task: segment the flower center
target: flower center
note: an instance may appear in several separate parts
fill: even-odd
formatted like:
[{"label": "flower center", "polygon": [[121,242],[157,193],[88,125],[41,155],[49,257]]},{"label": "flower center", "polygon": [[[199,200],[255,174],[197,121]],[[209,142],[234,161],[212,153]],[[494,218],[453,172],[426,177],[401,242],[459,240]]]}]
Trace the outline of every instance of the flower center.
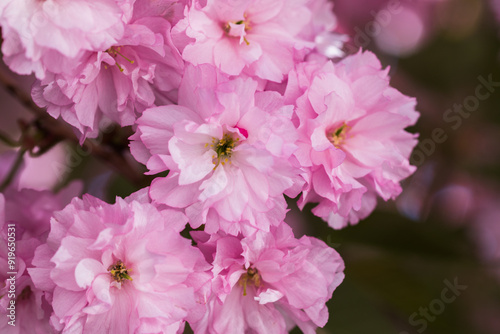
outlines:
[{"label": "flower center", "polygon": [[248,284],[252,284],[257,288],[261,286],[261,277],[257,269],[250,267],[247,271],[247,273],[243,274],[238,281],[239,285],[243,287],[243,295],[246,296],[246,289]]},{"label": "flower center", "polygon": [[237,21],[231,21],[224,24],[222,28],[228,36],[237,37],[241,38],[240,39],[240,43],[241,45],[243,41],[244,42],[248,45],[250,44],[248,40],[247,40],[245,36],[247,31],[251,29],[250,24],[250,23],[246,18],[246,14],[244,15],[245,19]]},{"label": "flower center", "polygon": [[17,299],[17,301],[26,300],[30,298],[32,294],[32,291],[29,285],[25,287],[18,296]]},{"label": "flower center", "polygon": [[344,124],[329,134],[327,136],[329,140],[336,148],[340,148],[340,147],[346,138],[346,135],[348,131],[351,127],[350,127],[344,123]]},{"label": "flower center", "polygon": [[[119,64],[117,60],[116,61],[117,56],[120,56],[131,64],[134,64],[134,60],[132,60],[128,58],[121,53],[121,46],[114,46],[104,51],[106,52],[112,56],[114,59],[115,57],[115,63],[116,65],[122,73],[124,71],[123,67]],[[107,69],[107,67],[105,64],[105,68]]]},{"label": "flower center", "polygon": [[[214,169],[220,164],[225,165],[228,161],[231,165],[231,161],[229,161],[233,153],[234,148],[239,141],[239,138],[234,139],[230,134],[224,134],[222,139],[218,140],[214,137],[210,146],[217,154],[217,156],[214,155],[212,158],[215,166]],[[208,146],[209,144],[204,145]]]},{"label": "flower center", "polygon": [[108,271],[109,271],[114,280],[120,283],[124,280],[126,279],[131,281],[133,280],[131,276],[129,275],[128,271],[131,271],[131,269],[127,269],[124,264],[121,260],[118,260],[115,264],[108,267]]}]

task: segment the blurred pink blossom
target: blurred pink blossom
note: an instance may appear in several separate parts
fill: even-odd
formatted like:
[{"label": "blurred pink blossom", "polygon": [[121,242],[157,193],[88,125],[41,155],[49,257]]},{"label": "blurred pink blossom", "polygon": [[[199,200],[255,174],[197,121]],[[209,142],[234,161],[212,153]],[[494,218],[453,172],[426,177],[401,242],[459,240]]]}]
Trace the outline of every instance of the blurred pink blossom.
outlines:
[{"label": "blurred pink blossom", "polygon": [[[50,225],[50,218],[54,211],[62,209],[75,196],[79,195],[82,186],[75,183],[56,194],[46,191],[41,192],[29,189],[18,191],[10,187],[0,197],[0,281],[4,284],[0,290],[0,332],[5,333],[20,334],[27,333],[44,334],[57,332],[49,325],[49,320],[52,309],[43,291],[35,287],[27,269],[33,266],[32,261],[37,247],[46,242]],[[9,251],[15,254],[10,256]]]}]

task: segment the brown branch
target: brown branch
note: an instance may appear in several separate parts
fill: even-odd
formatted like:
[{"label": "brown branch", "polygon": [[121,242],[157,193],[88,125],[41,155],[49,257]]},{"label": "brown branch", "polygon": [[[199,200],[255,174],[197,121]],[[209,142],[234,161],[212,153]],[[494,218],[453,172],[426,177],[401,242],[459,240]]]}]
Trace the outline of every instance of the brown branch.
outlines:
[{"label": "brown branch", "polygon": [[[40,108],[34,103],[29,95],[23,90],[0,69],[0,82],[8,92],[32,113],[36,116],[44,130],[56,137],[70,141],[78,144],[79,140],[70,126],[59,119],[55,119],[48,114],[44,109]],[[112,148],[105,145],[101,145],[92,139],[86,139],[82,146],[84,150],[106,163],[128,180],[135,185],[140,186],[144,185],[144,176],[131,167],[123,155],[116,151]]]}]

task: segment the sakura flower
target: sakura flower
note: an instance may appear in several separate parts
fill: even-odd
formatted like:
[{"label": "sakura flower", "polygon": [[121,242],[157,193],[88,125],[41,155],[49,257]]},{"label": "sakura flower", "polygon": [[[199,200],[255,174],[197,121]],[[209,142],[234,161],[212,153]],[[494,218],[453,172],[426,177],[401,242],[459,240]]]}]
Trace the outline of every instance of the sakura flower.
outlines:
[{"label": "sakura flower", "polygon": [[252,236],[244,238],[220,234],[209,236],[197,231],[193,236],[198,240],[199,247],[205,250],[205,255],[213,264],[214,278],[212,284],[213,295],[209,302],[207,313],[194,329],[195,333],[287,333],[296,325],[305,333],[315,333],[315,328],[324,326],[328,319],[328,311],[325,304],[332,296],[333,291],[343,280],[344,263],[338,253],[320,240],[305,236],[298,240],[294,238],[291,228],[283,222],[278,226],[272,226],[269,232],[259,231]]},{"label": "sakura flower", "polygon": [[169,35],[170,25],[168,21],[158,16],[148,18],[141,18],[125,26],[125,34],[117,43],[105,50],[97,52],[86,52],[76,61],[72,70],[66,73],[52,73],[34,87],[32,92],[33,98],[38,105],[47,108],[48,113],[55,118],[60,117],[73,126],[82,134],[81,138],[97,136],[101,119],[106,118],[125,126],[133,124],[139,114],[146,108],[152,106],[155,100],[155,92],[154,87],[166,93],[176,90],[180,83],[180,70],[183,66],[180,57],[172,47]]},{"label": "sakura flower", "polygon": [[132,138],[131,151],[138,161],[145,163],[153,174],[169,170],[168,177],[154,179],[150,191],[153,201],[184,209],[194,229],[205,223],[205,230],[213,233],[220,229],[232,234],[238,234],[241,230],[266,229],[284,218],[286,204],[283,197],[284,192],[293,196],[297,195],[301,187],[297,169],[292,166],[288,159],[296,148],[294,141],[296,137],[295,128],[291,122],[292,106],[285,106],[279,94],[271,92],[256,92],[257,83],[249,78],[230,80],[226,77],[218,74],[215,68],[207,65],[196,68],[188,66],[180,89],[179,104],[147,109],[137,121],[137,132]]},{"label": "sakura flower", "polygon": [[47,70],[58,73],[61,67],[68,67],[67,59],[76,58],[83,50],[91,51],[104,50],[115,44],[122,36],[124,32],[124,24],[122,20],[123,11],[114,0],[74,0],[68,1],[48,0],[44,1],[32,0],[4,0],[0,5],[0,21],[3,36],[2,51],[5,61],[13,71],[22,74],[29,74],[34,72],[38,79],[44,79]]},{"label": "sakura flower", "polygon": [[298,149],[295,155],[305,171],[304,175],[307,185],[299,202],[301,207],[310,202],[319,202],[312,212],[323,218],[334,228],[342,228],[350,222],[355,223],[367,216],[375,208],[377,195],[386,200],[396,197],[401,191],[400,181],[411,174],[415,169],[408,161],[411,151],[416,144],[415,136],[403,130],[407,127],[415,123],[418,117],[414,99],[408,98],[389,86],[387,71],[383,71],[377,58],[371,53],[365,52],[347,58],[335,65],[329,61],[323,65],[316,63],[301,64],[290,74],[286,95],[287,100],[296,101],[299,133]]},{"label": "sakura flower", "polygon": [[230,0],[208,0],[206,6],[203,7],[195,2],[186,10],[186,18],[178,23],[186,35],[195,40],[184,47],[182,54],[185,60],[195,65],[207,63],[217,66],[221,71],[230,75],[238,75],[242,73],[277,82],[281,82],[283,78],[293,66],[295,50],[314,46],[295,37],[311,19],[311,11],[306,7],[307,0],[292,1],[278,0],[253,0],[249,1],[243,0],[234,1]]},{"label": "sakura flower", "polygon": [[110,205],[88,195],[84,196],[83,200],[75,199],[63,210],[54,214],[47,243],[37,249],[34,262],[37,267],[29,270],[37,287],[51,293],[54,312],[50,320],[53,326],[64,333],[173,333],[182,332],[185,320],[196,321],[203,315],[206,296],[204,286],[211,276],[205,272],[209,268],[200,252],[191,245],[190,241],[181,237],[179,233],[185,227],[186,219],[182,213],[166,208],[161,211],[148,202],[147,188],[124,200],[118,198],[115,204]]}]

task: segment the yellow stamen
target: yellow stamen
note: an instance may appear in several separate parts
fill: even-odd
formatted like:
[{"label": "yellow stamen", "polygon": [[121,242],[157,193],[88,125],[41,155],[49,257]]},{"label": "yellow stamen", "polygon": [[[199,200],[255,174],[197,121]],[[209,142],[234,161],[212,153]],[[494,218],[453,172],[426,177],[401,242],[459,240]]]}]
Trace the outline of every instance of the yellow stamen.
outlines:
[{"label": "yellow stamen", "polygon": [[214,144],[210,146],[216,151],[217,155],[212,156],[213,164],[215,165],[214,169],[220,164],[224,165],[229,162],[230,164],[230,159],[233,153],[233,150],[238,142],[239,142],[239,138],[234,139],[230,134],[224,134],[222,139],[218,140],[215,138],[211,139]]},{"label": "yellow stamen", "polygon": [[344,123],[343,125],[338,128],[330,134],[328,136],[329,141],[337,148],[341,148],[340,147],[343,143],[345,141],[347,132],[351,127]]},{"label": "yellow stamen", "polygon": [[[121,47],[119,46],[117,47],[112,47],[105,51],[109,54],[114,58],[117,58],[115,57],[120,56],[131,64],[134,64],[134,60],[132,60],[127,57],[121,53]],[[115,63],[116,65],[122,73],[124,71],[123,67],[119,64],[117,60],[115,59]],[[106,64],[105,67],[107,70]]]},{"label": "yellow stamen", "polygon": [[[247,15],[245,12],[244,17],[246,19],[237,21],[231,21],[227,23],[222,26],[223,31],[227,34],[229,34],[231,30],[231,26],[230,23],[232,23],[236,25],[244,25],[244,31],[246,32],[251,29],[250,23],[247,19]],[[247,46],[248,45],[250,44],[246,37],[242,37]]]},{"label": "yellow stamen", "polygon": [[243,287],[243,296],[247,296],[247,286],[248,284],[252,284],[257,288],[261,286],[261,277],[257,269],[250,267],[247,271],[247,273],[243,274],[238,281],[239,285]]},{"label": "yellow stamen", "polygon": [[132,271],[132,269],[127,269],[124,264],[121,260],[117,260],[116,264],[108,266],[108,271],[109,271],[114,280],[120,283],[124,281],[125,279],[128,280],[132,281],[133,280],[131,276],[129,275],[129,271]]}]

